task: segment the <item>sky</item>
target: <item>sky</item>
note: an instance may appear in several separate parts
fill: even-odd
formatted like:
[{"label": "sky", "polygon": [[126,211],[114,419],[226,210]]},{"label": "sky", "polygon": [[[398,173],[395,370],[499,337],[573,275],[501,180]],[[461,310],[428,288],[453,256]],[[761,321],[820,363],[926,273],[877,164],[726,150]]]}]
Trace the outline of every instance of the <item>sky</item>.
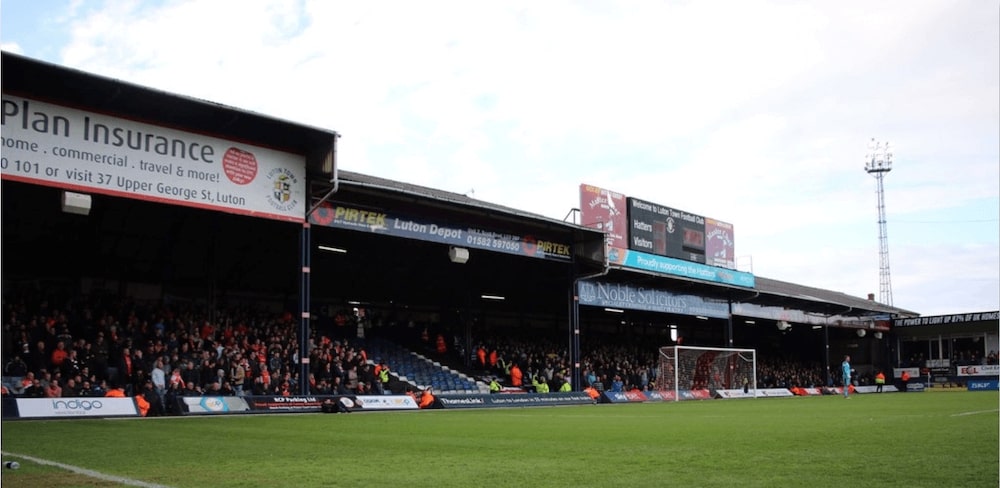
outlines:
[{"label": "sky", "polygon": [[0,43],[2,50],[164,91],[202,99],[340,133],[339,168],[448,191],[560,220],[574,220],[582,182],[734,225],[737,268],[764,277],[865,297],[881,295],[876,179],[864,170],[871,140],[892,144],[892,170],[884,176],[884,197],[893,305],[925,316],[1000,310],[1000,0],[792,1],[788,0],[471,2],[467,1],[211,0],[1,0]]}]

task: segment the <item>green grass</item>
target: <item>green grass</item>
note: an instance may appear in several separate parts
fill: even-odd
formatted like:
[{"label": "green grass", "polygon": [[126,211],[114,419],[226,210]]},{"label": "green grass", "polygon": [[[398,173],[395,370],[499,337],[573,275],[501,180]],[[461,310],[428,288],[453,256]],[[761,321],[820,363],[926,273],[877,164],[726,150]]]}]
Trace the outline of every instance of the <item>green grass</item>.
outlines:
[{"label": "green grass", "polygon": [[[307,414],[116,420],[11,421],[2,422],[3,461],[26,455],[119,476],[176,487],[368,486],[487,487],[739,486],[744,487],[806,486],[813,487],[997,487],[1000,483],[1000,398],[996,392],[927,392],[921,393],[797,398],[476,410],[354,413],[347,415]],[[77,475],[64,474],[65,484],[51,480],[53,468],[25,461],[20,470],[2,470],[3,486],[112,486]]]}]

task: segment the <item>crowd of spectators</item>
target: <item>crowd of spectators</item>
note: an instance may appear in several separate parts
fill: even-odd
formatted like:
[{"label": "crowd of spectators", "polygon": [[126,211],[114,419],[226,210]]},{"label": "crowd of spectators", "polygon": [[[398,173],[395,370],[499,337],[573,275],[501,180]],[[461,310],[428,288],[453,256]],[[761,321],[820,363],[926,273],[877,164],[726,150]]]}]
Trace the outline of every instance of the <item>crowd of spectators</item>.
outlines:
[{"label": "crowd of spectators", "polygon": [[[177,397],[209,395],[293,395],[300,391],[299,323],[288,313],[272,313],[248,308],[210,313],[206,308],[184,304],[150,306],[122,299],[110,294],[72,297],[60,300],[47,296],[22,292],[5,296],[3,342],[5,393],[28,397],[104,396],[111,390],[120,390],[129,397],[143,392],[151,404],[151,415],[177,413]],[[365,394],[379,391],[380,385],[363,349],[349,338],[315,334],[309,338],[310,366],[309,380],[311,393]]]},{"label": "crowd of spectators", "polygon": [[[535,333],[482,337],[475,349],[484,351],[474,355],[479,368],[488,374],[497,376],[507,385],[512,385],[511,366],[516,366],[524,376],[522,383],[514,386],[527,386],[537,379],[548,384],[549,391],[556,391],[571,379],[571,370],[566,345],[555,338],[541,337]],[[659,376],[659,344],[642,338],[622,343],[620,339],[598,335],[587,338],[581,346],[582,387],[592,386],[599,391],[646,391],[655,389]],[[757,388],[819,387],[825,385],[825,371],[818,362],[806,363],[785,359],[757,357]],[[729,388],[742,388],[742,378],[730,378]]]},{"label": "crowd of spectators", "polygon": [[[993,365],[1000,364],[998,360],[998,354],[996,350],[992,350],[985,354],[979,351],[972,349],[961,349],[957,348],[950,356],[946,354],[944,359],[947,359],[952,366],[989,365]],[[923,368],[928,366],[928,360],[923,352],[915,352],[904,358],[901,362],[901,367],[918,367]]]},{"label": "crowd of spectators", "polygon": [[[152,305],[125,300],[111,293],[60,298],[21,292],[5,296],[3,343],[5,390],[10,394],[31,397],[103,396],[113,389],[130,396],[142,393],[151,401],[151,414],[177,414],[179,397],[210,395],[293,395],[300,391],[299,321],[287,312],[275,313],[248,307],[214,310],[184,302]],[[429,334],[426,326],[407,321],[406,333],[417,333],[429,351],[470,359],[470,372],[497,379],[508,386],[564,391],[593,387],[599,391],[655,390],[659,371],[658,344],[647,339],[588,334],[581,344],[582,385],[572,385],[572,367],[564,338],[508,329],[474,338],[473,351],[466,351],[458,335],[442,329]],[[314,327],[306,349],[309,353],[309,391],[314,394],[383,394],[383,385],[364,348],[364,329],[358,326],[357,310],[334,313],[326,327]],[[815,387],[824,385],[826,374],[820,365],[775,358],[757,357],[757,388]],[[375,331],[405,343],[408,339],[389,326]],[[368,325],[383,319],[369,315]]]}]

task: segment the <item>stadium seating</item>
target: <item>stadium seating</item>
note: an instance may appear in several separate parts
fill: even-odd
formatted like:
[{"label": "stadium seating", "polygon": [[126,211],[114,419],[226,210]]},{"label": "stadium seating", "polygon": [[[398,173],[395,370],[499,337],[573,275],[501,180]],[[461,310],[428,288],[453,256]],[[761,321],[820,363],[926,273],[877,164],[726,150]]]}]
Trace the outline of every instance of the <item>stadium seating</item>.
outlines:
[{"label": "stadium seating", "polygon": [[488,393],[488,387],[465,374],[448,367],[421,354],[409,350],[385,339],[373,338],[366,341],[366,349],[370,357],[377,361],[385,361],[389,366],[391,371],[398,376],[399,380],[421,390],[431,387],[439,393]]}]

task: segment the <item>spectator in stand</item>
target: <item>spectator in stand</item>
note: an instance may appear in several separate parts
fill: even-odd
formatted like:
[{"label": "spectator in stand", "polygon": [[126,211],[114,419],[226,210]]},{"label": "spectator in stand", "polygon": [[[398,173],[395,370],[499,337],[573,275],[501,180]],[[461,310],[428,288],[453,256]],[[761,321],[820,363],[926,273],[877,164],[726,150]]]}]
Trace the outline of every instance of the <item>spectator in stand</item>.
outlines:
[{"label": "spectator in stand", "polygon": [[447,353],[447,344],[443,334],[438,333],[436,337],[435,344],[435,350],[437,354],[442,356]]},{"label": "spectator in stand", "polygon": [[88,397],[93,396],[93,387],[90,381],[85,379],[81,383],[81,387],[78,396],[83,397]]},{"label": "spectator in stand", "polygon": [[610,391],[613,392],[624,392],[624,384],[620,375],[615,375],[612,381]]},{"label": "spectator in stand", "polygon": [[199,371],[195,367],[194,359],[189,359],[184,362],[183,370],[181,368],[181,377],[185,387],[192,385],[201,386]]},{"label": "spectator in stand", "polygon": [[359,377],[359,382],[363,383],[368,386],[373,393],[381,394],[381,391],[375,389],[381,387],[381,382],[377,380],[373,369],[369,363],[363,363],[360,368],[358,373]]},{"label": "spectator in stand", "polygon": [[4,366],[4,375],[15,378],[19,382],[26,377],[29,372],[27,364],[22,359],[20,355],[16,355]]},{"label": "spectator in stand", "polygon": [[40,379],[34,378],[30,384],[23,390],[22,396],[28,398],[44,398],[46,395],[46,391],[41,385]]},{"label": "spectator in stand", "polygon": [[203,396],[223,396],[221,384],[217,382],[213,382],[206,385],[205,389],[202,393]]},{"label": "spectator in stand", "polygon": [[161,416],[165,414],[164,406],[160,394],[156,391],[155,386],[152,380],[146,380],[138,394],[149,404],[149,409],[147,412],[146,416]]},{"label": "spectator in stand", "polygon": [[[356,391],[360,380],[358,372],[357,364],[352,364],[347,371],[346,383],[345,386],[350,390]],[[350,353],[347,357],[350,358]]]},{"label": "spectator in stand", "polygon": [[327,395],[332,394],[331,385],[325,380],[319,380],[311,389],[311,393],[319,395]]},{"label": "spectator in stand", "polygon": [[243,358],[241,354],[237,353],[234,358],[233,365],[231,369],[232,384],[237,396],[244,396],[244,383],[246,374],[246,370],[243,363]]},{"label": "spectator in stand", "polygon": [[350,391],[343,382],[341,377],[335,376],[333,379],[333,385],[330,387],[334,394],[341,395],[350,395],[351,393]]},{"label": "spectator in stand", "polygon": [[63,390],[58,381],[51,381],[45,389],[45,397],[50,398],[59,398],[63,396]]},{"label": "spectator in stand", "polygon": [[52,381],[52,374],[45,369],[41,369],[40,372],[39,379],[40,383],[43,388],[47,389]]},{"label": "spectator in stand", "polygon": [[25,374],[20,383],[20,388],[18,389],[18,393],[22,393],[28,388],[32,386],[37,380],[33,372],[28,370]]},{"label": "spectator in stand", "polygon": [[80,396],[80,386],[73,377],[66,380],[66,385],[62,389],[61,396],[66,397],[76,397]]},{"label": "spectator in stand", "polygon": [[97,337],[91,350],[93,351],[94,357],[93,364],[89,365],[92,371],[98,374],[101,379],[107,379],[108,375],[110,352],[109,344],[106,342],[104,333],[99,331]]},{"label": "spectator in stand", "polygon": [[44,341],[37,341],[36,346],[30,357],[29,366],[31,371],[39,372],[49,368],[50,355],[46,349],[46,345]]},{"label": "spectator in stand", "polygon": [[65,377],[73,377],[81,373],[84,366],[83,362],[79,357],[79,352],[75,349],[68,350],[67,357],[64,359],[62,371]]},{"label": "spectator in stand", "polygon": [[481,371],[486,371],[487,365],[487,351],[481,342],[477,347],[476,351],[477,363]]},{"label": "spectator in stand", "polygon": [[200,388],[196,384],[192,382],[193,383],[186,383],[184,388],[180,391],[180,396],[191,397],[202,396],[202,392]]},{"label": "spectator in stand", "polygon": [[168,381],[168,389],[175,385],[182,389],[185,385],[182,374],[182,371],[179,367],[173,369],[170,374]]},{"label": "spectator in stand", "polygon": [[259,363],[260,370],[260,374],[255,377],[254,390],[254,395],[265,395],[272,392],[272,383],[271,374],[267,367],[266,363]]},{"label": "spectator in stand", "polygon": [[183,395],[184,397],[180,382],[176,383],[171,383],[166,392],[164,398],[164,410],[167,415],[176,415],[180,413],[178,409],[179,407],[178,403]]},{"label": "spectator in stand", "polygon": [[510,369],[510,383],[512,387],[519,388],[523,386],[523,374],[517,362],[512,362]]},{"label": "spectator in stand", "polygon": [[165,368],[162,358],[157,358],[154,364],[154,366],[150,374],[150,378],[155,392],[162,406],[167,386]]},{"label": "spectator in stand", "polygon": [[111,380],[116,383],[123,384],[130,384],[132,378],[134,373],[131,350],[127,347],[124,347],[117,361],[116,370],[116,375]]},{"label": "spectator in stand", "polygon": [[227,382],[225,371],[222,369],[215,369],[215,376],[208,381],[208,383],[217,383],[221,386],[222,384]]}]

